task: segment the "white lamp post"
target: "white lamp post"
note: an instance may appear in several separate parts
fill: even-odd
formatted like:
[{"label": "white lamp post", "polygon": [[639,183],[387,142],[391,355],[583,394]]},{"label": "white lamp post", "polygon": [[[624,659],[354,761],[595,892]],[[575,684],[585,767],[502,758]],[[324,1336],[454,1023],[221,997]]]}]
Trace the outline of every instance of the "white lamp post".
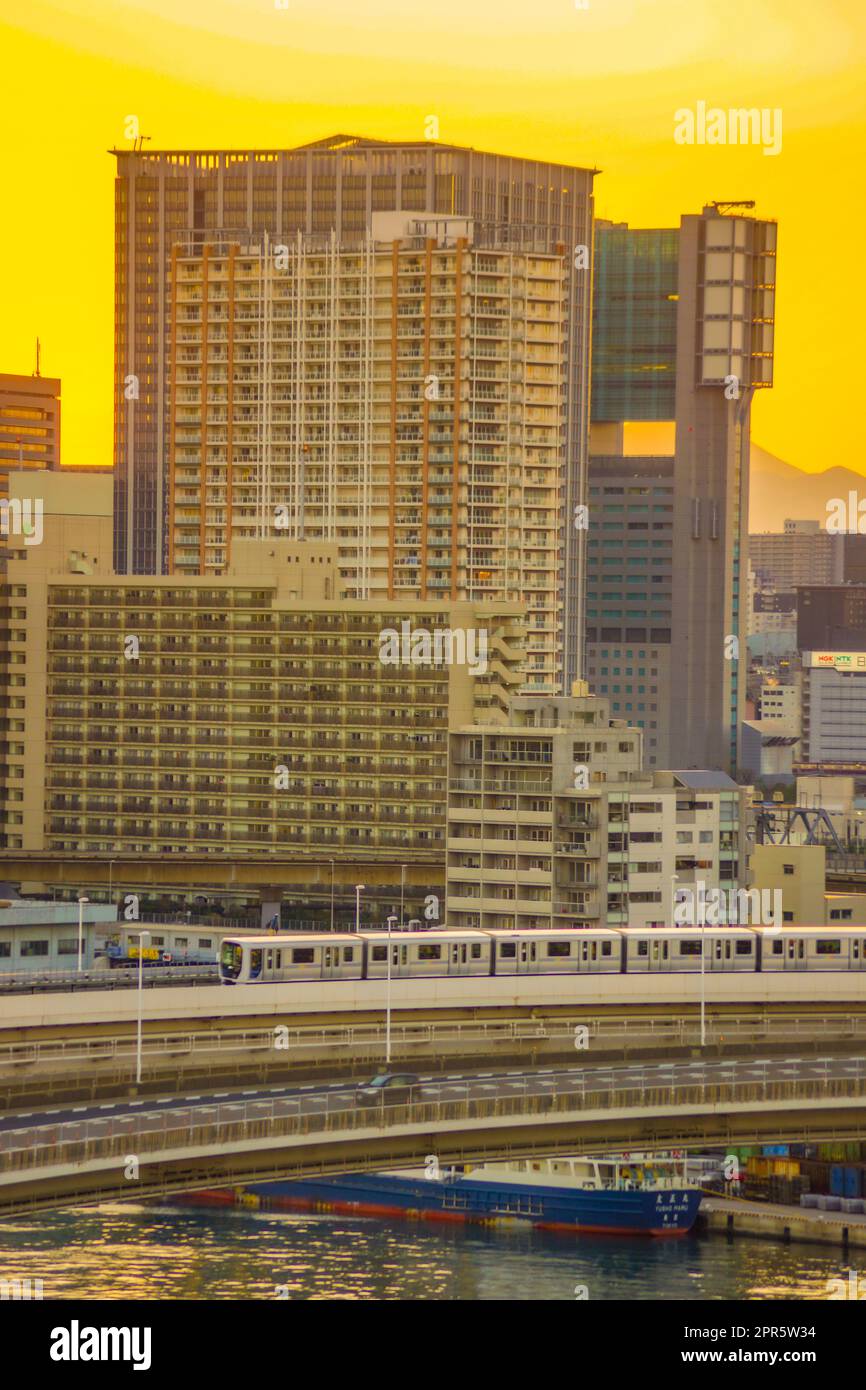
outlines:
[{"label": "white lamp post", "polygon": [[386,1046],[385,1059],[386,1065],[390,1063],[391,1050],[391,940],[392,924],[397,920],[395,916],[389,915],[387,919],[387,973],[386,996]]},{"label": "white lamp post", "polygon": [[137,1046],[136,1055],[136,1086],[140,1085],[142,1074],[142,1027],[143,1005],[143,955],[145,944],[150,938],[150,933],[146,931],[140,931],[138,935],[139,953],[138,984]]},{"label": "white lamp post", "polygon": [[701,994],[700,1013],[701,1047],[706,1046],[705,974],[705,912],[701,911],[701,918]]},{"label": "white lamp post", "polygon": [[330,928],[333,933],[335,924],[335,884],[334,880],[335,870],[335,863],[332,858],[329,861],[331,871],[330,886]]},{"label": "white lamp post", "polygon": [[78,898],[79,907],[78,930],[78,957],[77,969],[80,973],[83,968],[83,911],[84,907],[90,900],[85,896]]},{"label": "white lamp post", "polygon": [[358,884],[355,886],[356,896],[356,917],[355,921],[356,929],[356,933],[360,931],[360,895],[366,886],[362,884]]},{"label": "white lamp post", "polygon": [[405,874],[407,866],[404,863],[401,867],[401,885],[400,908],[400,925],[402,929],[404,922],[404,903],[405,881]]}]

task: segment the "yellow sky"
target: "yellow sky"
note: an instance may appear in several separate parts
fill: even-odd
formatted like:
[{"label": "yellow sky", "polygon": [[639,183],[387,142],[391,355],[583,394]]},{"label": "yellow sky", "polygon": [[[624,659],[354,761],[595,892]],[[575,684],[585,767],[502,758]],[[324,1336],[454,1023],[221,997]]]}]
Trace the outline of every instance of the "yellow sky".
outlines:
[{"label": "yellow sky", "polygon": [[[36,334],[43,342],[43,372],[63,379],[63,459],[68,464],[111,462],[112,418],[113,168],[107,148],[124,144],[124,118],[136,114],[152,148],[290,146],[340,131],[390,138],[423,139],[425,117],[437,115],[441,140],[505,153],[598,166],[597,212],[639,226],[670,225],[711,198],[756,198],[756,214],[780,219],[775,389],[761,394],[753,412],[753,437],[767,449],[807,471],[842,464],[866,473],[853,404],[862,396],[866,4],[858,0],[592,0],[584,10],[572,0],[288,0],[284,10],[272,0],[141,0],[137,2],[0,0],[2,209],[0,220],[0,371],[32,371]],[[711,106],[782,109],[783,145],[776,158],[750,147],[679,145],[673,141],[674,112],[702,100]]]}]

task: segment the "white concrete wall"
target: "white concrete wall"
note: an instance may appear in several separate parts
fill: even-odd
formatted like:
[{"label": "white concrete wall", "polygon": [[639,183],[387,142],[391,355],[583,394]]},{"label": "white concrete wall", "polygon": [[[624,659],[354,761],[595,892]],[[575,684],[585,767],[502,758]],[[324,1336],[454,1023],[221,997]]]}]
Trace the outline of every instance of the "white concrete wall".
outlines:
[{"label": "white concrete wall", "polygon": [[[599,1006],[618,1006],[629,1009],[645,1004],[697,1008],[700,998],[700,974],[617,976],[503,978],[393,982],[392,1010],[467,1007],[561,1006],[590,1011]],[[315,1014],[386,1010],[385,982],[342,982],[159,989],[144,990],[144,1020],[187,1020],[191,1026],[210,1019],[257,1015],[282,1021],[300,1012]],[[769,1002],[863,1005],[866,1001],[866,973],[845,972],[705,975],[706,1002],[751,1005]],[[137,1016],[137,990],[3,997],[0,1027],[96,1025],[126,1021],[133,1027]]]}]

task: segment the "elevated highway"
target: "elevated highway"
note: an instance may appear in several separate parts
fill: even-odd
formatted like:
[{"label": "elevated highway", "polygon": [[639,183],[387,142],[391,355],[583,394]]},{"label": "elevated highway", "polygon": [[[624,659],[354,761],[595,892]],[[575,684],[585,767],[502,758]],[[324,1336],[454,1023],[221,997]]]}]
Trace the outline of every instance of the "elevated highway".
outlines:
[{"label": "elevated highway", "polygon": [[577,1151],[669,1148],[795,1140],[866,1139],[866,1060],[829,1053],[823,1057],[730,1059],[598,1067],[581,1066],[420,1077],[405,1104],[367,1108],[356,1105],[353,1087],[341,1082],[154,1101],[136,1100],[6,1118],[0,1126],[0,1216],[73,1204],[168,1195],[192,1190],[330,1172],[420,1165],[432,1153],[444,1164]]},{"label": "elevated highway", "polygon": [[[360,1077],[380,1067],[387,1053],[383,1021],[324,1024],[303,1017],[285,1024],[225,1020],[213,1027],[153,1026],[142,1038],[142,1083],[135,1085],[138,1057],[135,1030],[127,1024],[90,1032],[30,1029],[20,1040],[0,1042],[0,1115],[76,1101],[110,1100],[119,1097],[169,1097],[227,1087]],[[542,1011],[454,1018],[411,1016],[390,1029],[391,1063],[404,1069],[445,1072],[470,1066],[525,1067],[580,1061],[585,1064],[664,1058],[776,1055],[866,1054],[866,1013],[827,1009],[805,1013],[757,1007],[709,1013],[703,1043],[696,1011],[652,1014]]]}]

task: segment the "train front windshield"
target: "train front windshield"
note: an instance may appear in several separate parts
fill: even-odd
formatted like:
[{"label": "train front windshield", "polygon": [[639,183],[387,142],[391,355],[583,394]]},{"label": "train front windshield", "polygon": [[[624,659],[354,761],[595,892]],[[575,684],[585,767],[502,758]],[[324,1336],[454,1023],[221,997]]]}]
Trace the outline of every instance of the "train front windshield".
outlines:
[{"label": "train front windshield", "polygon": [[234,980],[239,976],[242,965],[242,949],[239,944],[225,941],[222,947],[220,962],[220,971],[222,978]]}]

